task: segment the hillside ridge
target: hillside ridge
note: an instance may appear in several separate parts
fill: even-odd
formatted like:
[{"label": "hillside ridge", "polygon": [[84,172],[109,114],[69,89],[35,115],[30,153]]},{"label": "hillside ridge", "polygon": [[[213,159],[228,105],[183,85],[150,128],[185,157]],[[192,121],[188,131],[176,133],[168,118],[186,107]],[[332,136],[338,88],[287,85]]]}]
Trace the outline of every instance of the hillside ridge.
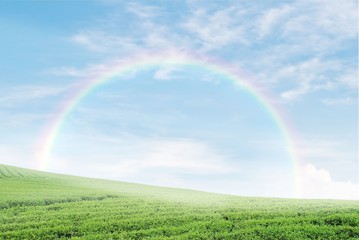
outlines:
[{"label": "hillside ridge", "polygon": [[0,164],[0,178],[46,178],[46,176],[48,173],[41,171],[30,169],[13,166],[2,164]]}]

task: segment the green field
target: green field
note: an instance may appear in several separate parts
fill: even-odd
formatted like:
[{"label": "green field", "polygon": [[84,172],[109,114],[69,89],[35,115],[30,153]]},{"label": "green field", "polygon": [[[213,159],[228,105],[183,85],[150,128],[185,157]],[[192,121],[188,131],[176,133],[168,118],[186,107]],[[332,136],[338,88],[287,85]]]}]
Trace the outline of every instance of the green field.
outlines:
[{"label": "green field", "polygon": [[48,173],[0,165],[0,239],[359,239],[359,201],[307,200],[299,200],[243,197],[208,193],[197,191],[158,187],[104,180],[93,179]]}]

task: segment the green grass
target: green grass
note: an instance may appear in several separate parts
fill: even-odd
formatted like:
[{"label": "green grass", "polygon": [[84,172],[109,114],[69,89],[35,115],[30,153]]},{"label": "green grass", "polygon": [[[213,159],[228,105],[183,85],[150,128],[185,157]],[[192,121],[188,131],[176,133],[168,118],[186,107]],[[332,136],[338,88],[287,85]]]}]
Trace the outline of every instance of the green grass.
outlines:
[{"label": "green grass", "polygon": [[43,172],[0,165],[0,239],[324,239],[359,239],[359,201],[304,200],[262,198],[252,198],[224,195],[187,190],[157,187],[121,182],[77,177]]}]

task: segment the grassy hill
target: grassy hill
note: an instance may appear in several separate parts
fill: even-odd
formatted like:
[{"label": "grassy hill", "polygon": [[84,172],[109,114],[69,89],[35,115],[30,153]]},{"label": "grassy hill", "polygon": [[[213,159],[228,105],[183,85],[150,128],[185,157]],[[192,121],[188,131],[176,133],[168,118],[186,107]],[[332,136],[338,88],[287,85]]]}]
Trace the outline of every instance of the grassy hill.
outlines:
[{"label": "grassy hill", "polygon": [[359,239],[359,201],[307,200],[256,198],[252,198],[215,194],[189,190],[148,186],[144,185],[105,180],[93,179],[48,173],[3,165],[0,165],[0,239]]}]

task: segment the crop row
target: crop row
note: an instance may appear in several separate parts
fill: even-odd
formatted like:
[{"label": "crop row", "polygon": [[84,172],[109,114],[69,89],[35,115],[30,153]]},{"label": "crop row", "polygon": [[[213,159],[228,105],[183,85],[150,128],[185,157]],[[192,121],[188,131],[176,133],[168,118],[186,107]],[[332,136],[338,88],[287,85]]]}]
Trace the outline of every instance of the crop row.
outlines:
[{"label": "crop row", "polygon": [[283,211],[279,208],[275,211],[270,212],[258,210],[249,206],[238,208],[232,205],[224,207],[191,205],[155,200],[150,201],[132,197],[123,197],[98,200],[93,200],[65,203],[59,203],[43,206],[18,206],[3,210],[0,219],[0,238],[7,239],[18,239],[22,238],[35,239],[67,238],[86,237],[86,239],[102,239],[106,236],[113,239],[138,239],[166,237],[176,239],[232,239],[261,238],[265,235],[267,239],[347,239],[359,237],[359,209],[354,212],[346,212],[336,213],[334,208],[332,212],[324,211],[314,214],[309,211],[304,214],[298,215],[299,211],[293,208],[290,212],[287,208]]},{"label": "crop row", "polygon": [[7,178],[20,177],[29,178],[27,177],[34,178],[45,178],[45,176],[38,173],[36,171],[22,170],[19,168],[8,167],[4,166],[0,166],[0,178]]},{"label": "crop row", "polygon": [[251,198],[223,195],[187,190],[164,188],[127,183],[85,178],[47,173],[0,165],[0,239],[188,239],[359,239],[359,201],[307,200]]}]

